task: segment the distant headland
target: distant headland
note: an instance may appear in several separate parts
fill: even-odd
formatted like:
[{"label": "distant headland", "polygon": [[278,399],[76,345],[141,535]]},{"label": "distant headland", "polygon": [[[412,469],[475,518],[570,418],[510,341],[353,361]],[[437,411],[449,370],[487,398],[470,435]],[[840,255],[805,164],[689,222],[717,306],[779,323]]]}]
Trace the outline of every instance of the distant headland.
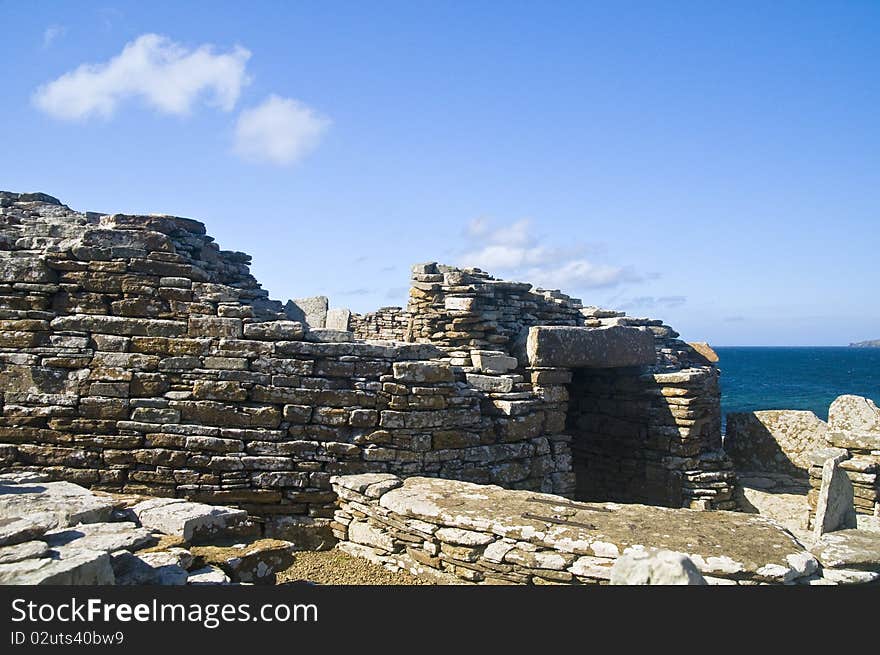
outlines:
[{"label": "distant headland", "polygon": [[848,347],[863,348],[880,348],[880,339],[876,339],[874,340],[870,340],[858,342],[850,343]]}]

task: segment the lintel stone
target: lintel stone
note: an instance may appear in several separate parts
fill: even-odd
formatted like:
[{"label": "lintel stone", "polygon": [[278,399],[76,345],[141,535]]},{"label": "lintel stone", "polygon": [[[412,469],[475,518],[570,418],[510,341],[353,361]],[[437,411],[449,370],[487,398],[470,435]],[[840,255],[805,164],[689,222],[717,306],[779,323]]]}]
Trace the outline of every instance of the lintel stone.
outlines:
[{"label": "lintel stone", "polygon": [[529,329],[526,346],[526,352],[530,367],[601,368],[634,367],[652,365],[655,361],[654,339],[650,332],[633,327],[615,326],[596,328],[553,326],[536,326]]}]

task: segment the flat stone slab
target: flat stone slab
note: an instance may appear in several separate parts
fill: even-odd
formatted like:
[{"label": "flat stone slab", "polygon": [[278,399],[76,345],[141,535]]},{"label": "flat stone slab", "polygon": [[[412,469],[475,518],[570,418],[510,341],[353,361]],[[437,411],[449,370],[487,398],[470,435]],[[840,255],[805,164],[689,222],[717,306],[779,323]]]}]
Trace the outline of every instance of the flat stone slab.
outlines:
[{"label": "flat stone slab", "polygon": [[529,329],[526,345],[526,350],[529,366],[536,367],[595,368],[633,367],[651,365],[655,363],[656,356],[653,335],[648,331],[632,327],[616,326],[596,328],[548,326],[537,326]]},{"label": "flat stone slab", "polygon": [[0,564],[0,584],[21,585],[111,585],[116,582],[109,554],[103,551],[80,551],[74,556],[62,558],[33,558],[7,564]]},{"label": "flat stone slab", "polygon": [[8,546],[25,542],[41,537],[44,533],[57,525],[57,519],[54,514],[37,513],[26,516],[4,516],[0,513],[0,546]]},{"label": "flat stone slab", "polygon": [[179,536],[191,543],[194,539],[209,539],[239,525],[247,520],[247,511],[238,509],[191,502],[182,499],[164,498],[153,498],[137,504],[131,509],[143,526],[170,535]]},{"label": "flat stone slab", "polygon": [[[558,496],[448,480],[413,477],[405,480],[403,485],[384,494],[379,501],[380,506],[399,515],[449,527],[487,532],[567,553],[615,559],[629,549],[661,549],[687,554],[702,573],[720,578],[774,582],[788,582],[813,574],[818,563],[790,534],[772,521],[756,515],[722,511],[708,512],[631,504],[599,503],[574,503]],[[568,522],[561,524],[534,517],[547,517]]]},{"label": "flat stone slab", "polygon": [[355,341],[353,332],[343,330],[324,328],[315,328],[307,332],[304,337],[306,341],[318,343],[346,343]]},{"label": "flat stone slab", "polygon": [[6,564],[21,561],[26,559],[42,557],[49,554],[49,546],[44,541],[34,540],[7,546],[0,547],[0,564]]},{"label": "flat stone slab", "polygon": [[158,542],[149,529],[138,527],[132,522],[115,522],[113,523],[104,523],[86,524],[47,533],[43,537],[53,550],[61,552],[70,552],[83,549],[88,550],[112,552],[122,549],[129,550],[136,550]]},{"label": "flat stone slab", "polygon": [[854,529],[847,529],[823,534],[810,549],[825,568],[862,570],[880,572],[880,533],[876,532]]},{"label": "flat stone slab", "polygon": [[113,499],[98,496],[78,485],[67,482],[36,482],[20,484],[0,484],[0,520],[24,517],[33,517],[38,514],[49,516],[54,523],[50,528],[61,528],[84,523],[108,522],[114,508]]},{"label": "flat stone slab", "polygon": [[192,585],[215,585],[230,584],[231,580],[220,568],[213,566],[207,566],[190,572],[187,580],[187,584]]}]

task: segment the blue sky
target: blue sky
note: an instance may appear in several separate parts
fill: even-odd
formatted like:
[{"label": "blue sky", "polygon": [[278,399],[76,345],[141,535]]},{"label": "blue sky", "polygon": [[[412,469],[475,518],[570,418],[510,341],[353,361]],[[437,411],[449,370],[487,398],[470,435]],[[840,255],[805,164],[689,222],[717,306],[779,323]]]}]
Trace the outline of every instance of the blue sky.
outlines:
[{"label": "blue sky", "polygon": [[836,345],[880,336],[880,229],[880,3],[874,2],[447,2],[50,3],[0,2],[0,17],[9,28],[0,44],[4,84],[0,189],[45,191],[78,210],[173,213],[203,220],[222,247],[253,254],[253,272],[276,299],[325,293],[333,305],[361,311],[405,302],[409,265],[422,261],[477,265],[496,274],[557,287],[592,304],[663,318],[688,338],[720,345]]}]

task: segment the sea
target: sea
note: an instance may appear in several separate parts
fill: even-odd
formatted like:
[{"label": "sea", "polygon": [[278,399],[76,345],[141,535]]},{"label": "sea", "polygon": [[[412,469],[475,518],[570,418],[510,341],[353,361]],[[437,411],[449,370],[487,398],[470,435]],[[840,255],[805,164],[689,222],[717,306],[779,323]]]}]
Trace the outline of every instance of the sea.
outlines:
[{"label": "sea", "polygon": [[810,410],[823,420],[827,420],[829,404],[841,394],[853,394],[868,397],[880,405],[880,348],[826,347],[715,347],[721,371],[722,413],[776,409]]}]

